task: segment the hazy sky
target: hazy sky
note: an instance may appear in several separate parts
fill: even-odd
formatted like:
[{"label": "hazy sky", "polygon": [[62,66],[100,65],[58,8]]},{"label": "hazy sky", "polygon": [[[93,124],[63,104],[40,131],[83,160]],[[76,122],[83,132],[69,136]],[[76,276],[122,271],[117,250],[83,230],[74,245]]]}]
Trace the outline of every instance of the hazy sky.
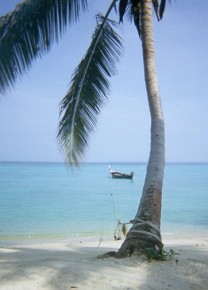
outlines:
[{"label": "hazy sky", "polygon": [[[208,162],[208,156],[208,27],[207,23],[208,7],[208,0],[174,0],[170,6],[168,1],[164,19],[159,23],[155,21],[155,35],[156,55],[159,84],[166,126],[166,162]],[[0,161],[64,161],[64,156],[60,153],[58,143],[56,138],[59,114],[59,104],[68,89],[72,74],[88,47],[95,25],[95,13],[100,11],[103,15],[111,1],[89,0],[89,12],[82,15],[79,23],[68,29],[58,45],[54,45],[49,53],[33,63],[30,71],[17,81],[15,89],[0,97]],[[124,54],[118,66],[118,74],[110,80],[111,84],[111,90],[108,101],[105,105],[99,118],[97,127],[91,139],[84,161],[100,161],[111,162],[115,161],[146,162],[149,156],[150,130],[150,118],[143,74],[143,63],[141,49],[141,44],[134,25],[126,20],[122,26],[121,35],[124,41]],[[0,11],[1,15],[13,9],[19,1],[11,0],[0,0]]]}]

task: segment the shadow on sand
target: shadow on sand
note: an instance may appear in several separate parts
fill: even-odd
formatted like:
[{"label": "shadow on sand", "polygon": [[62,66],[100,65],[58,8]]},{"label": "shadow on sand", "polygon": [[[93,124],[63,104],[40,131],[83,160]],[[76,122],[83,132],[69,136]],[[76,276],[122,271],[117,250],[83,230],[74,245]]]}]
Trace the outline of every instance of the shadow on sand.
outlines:
[{"label": "shadow on sand", "polygon": [[133,257],[122,259],[108,258],[98,259],[97,256],[114,249],[102,245],[98,248],[86,245],[84,243],[73,246],[66,244],[61,244],[61,247],[54,243],[48,244],[36,244],[7,247],[0,247],[0,289],[13,289],[30,290],[49,289],[53,290],[82,289],[108,290],[112,289],[123,290],[130,290],[137,289],[142,290],[153,289],[151,290],[182,289],[207,289],[208,281],[208,256],[203,245],[197,246],[177,246],[173,249],[181,255],[177,257],[178,261],[176,264],[176,258],[170,261],[164,262],[155,262],[149,263],[145,257]]}]

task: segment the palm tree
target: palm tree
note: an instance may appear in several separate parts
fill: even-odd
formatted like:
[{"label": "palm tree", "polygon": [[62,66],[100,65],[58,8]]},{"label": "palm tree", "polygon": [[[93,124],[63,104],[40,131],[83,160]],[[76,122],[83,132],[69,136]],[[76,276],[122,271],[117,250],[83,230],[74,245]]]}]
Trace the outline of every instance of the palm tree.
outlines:
[{"label": "palm tree", "polygon": [[[120,20],[121,22],[125,13],[129,13],[133,19],[142,42],[144,66],[144,72],[151,118],[151,149],[141,201],[135,217],[132,221],[133,225],[128,233],[124,242],[117,253],[117,257],[125,257],[136,251],[143,253],[147,247],[163,246],[161,238],[160,228],[162,188],[165,163],[164,128],[164,123],[158,87],[155,60],[155,54],[153,32],[153,21],[152,8],[153,6],[159,21],[163,17],[166,0],[142,0],[120,0],[119,6]],[[119,24],[109,19],[109,14],[116,5],[117,0],[113,0],[105,16],[97,15],[97,25],[93,34],[92,41],[85,55],[74,72],[69,90],[60,105],[60,119],[58,137],[61,148],[65,153],[68,162],[77,165],[84,154],[90,134],[95,128],[97,118],[109,92],[109,85],[108,78],[116,73],[116,65],[122,52],[122,42],[116,30]],[[16,79],[29,69],[34,59],[49,51],[54,41],[58,41],[68,23],[79,19],[80,11],[87,9],[87,0],[36,0],[30,1],[26,0],[18,5],[14,11],[0,18],[0,93],[5,93],[8,87],[13,87]]]},{"label": "palm tree", "polygon": [[161,249],[163,246],[160,229],[162,191],[165,163],[165,156],[164,121],[159,92],[158,85],[155,61],[155,53],[153,33],[153,27],[152,4],[153,3],[158,19],[161,19],[165,8],[165,1],[162,1],[159,9],[157,1],[147,0],[143,1],[132,1],[132,8],[135,24],[141,37],[142,43],[145,81],[149,104],[151,119],[151,147],[144,186],[138,210],[134,219],[132,222],[133,224],[123,244],[117,253],[117,257],[123,257],[132,253],[136,250],[141,253],[147,248],[155,247],[156,245]]}]

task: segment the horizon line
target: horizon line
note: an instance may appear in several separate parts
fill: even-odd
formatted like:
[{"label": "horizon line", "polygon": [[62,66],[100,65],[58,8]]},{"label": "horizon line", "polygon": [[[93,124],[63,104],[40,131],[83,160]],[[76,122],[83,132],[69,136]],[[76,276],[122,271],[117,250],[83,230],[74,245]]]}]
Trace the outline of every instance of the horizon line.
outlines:
[{"label": "horizon line", "polygon": [[[14,161],[4,160],[0,160],[0,163],[21,164],[63,164],[68,165],[67,162],[61,161]],[[79,163],[81,164],[79,165],[90,164],[129,164],[146,164],[149,162],[143,161],[113,161],[109,162],[105,161],[83,161]],[[208,164],[208,161],[167,161],[166,164]]]}]

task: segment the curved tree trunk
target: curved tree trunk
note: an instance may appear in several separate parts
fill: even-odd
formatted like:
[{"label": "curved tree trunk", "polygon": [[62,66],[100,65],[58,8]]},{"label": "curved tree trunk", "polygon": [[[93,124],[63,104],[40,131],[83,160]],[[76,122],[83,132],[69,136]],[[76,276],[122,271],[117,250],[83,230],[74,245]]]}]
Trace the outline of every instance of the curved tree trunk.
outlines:
[{"label": "curved tree trunk", "polygon": [[130,256],[133,252],[144,253],[147,248],[157,245],[161,247],[163,246],[161,238],[160,227],[161,210],[162,190],[165,162],[164,122],[158,86],[155,61],[155,52],[153,34],[153,25],[152,4],[152,0],[146,0],[141,2],[142,4],[141,26],[142,46],[143,50],[144,68],[146,86],[148,98],[151,117],[151,146],[150,155],[147,167],[146,177],[142,195],[137,213],[133,221],[132,220],[133,225],[127,235],[125,240],[115,256],[120,257]]}]

